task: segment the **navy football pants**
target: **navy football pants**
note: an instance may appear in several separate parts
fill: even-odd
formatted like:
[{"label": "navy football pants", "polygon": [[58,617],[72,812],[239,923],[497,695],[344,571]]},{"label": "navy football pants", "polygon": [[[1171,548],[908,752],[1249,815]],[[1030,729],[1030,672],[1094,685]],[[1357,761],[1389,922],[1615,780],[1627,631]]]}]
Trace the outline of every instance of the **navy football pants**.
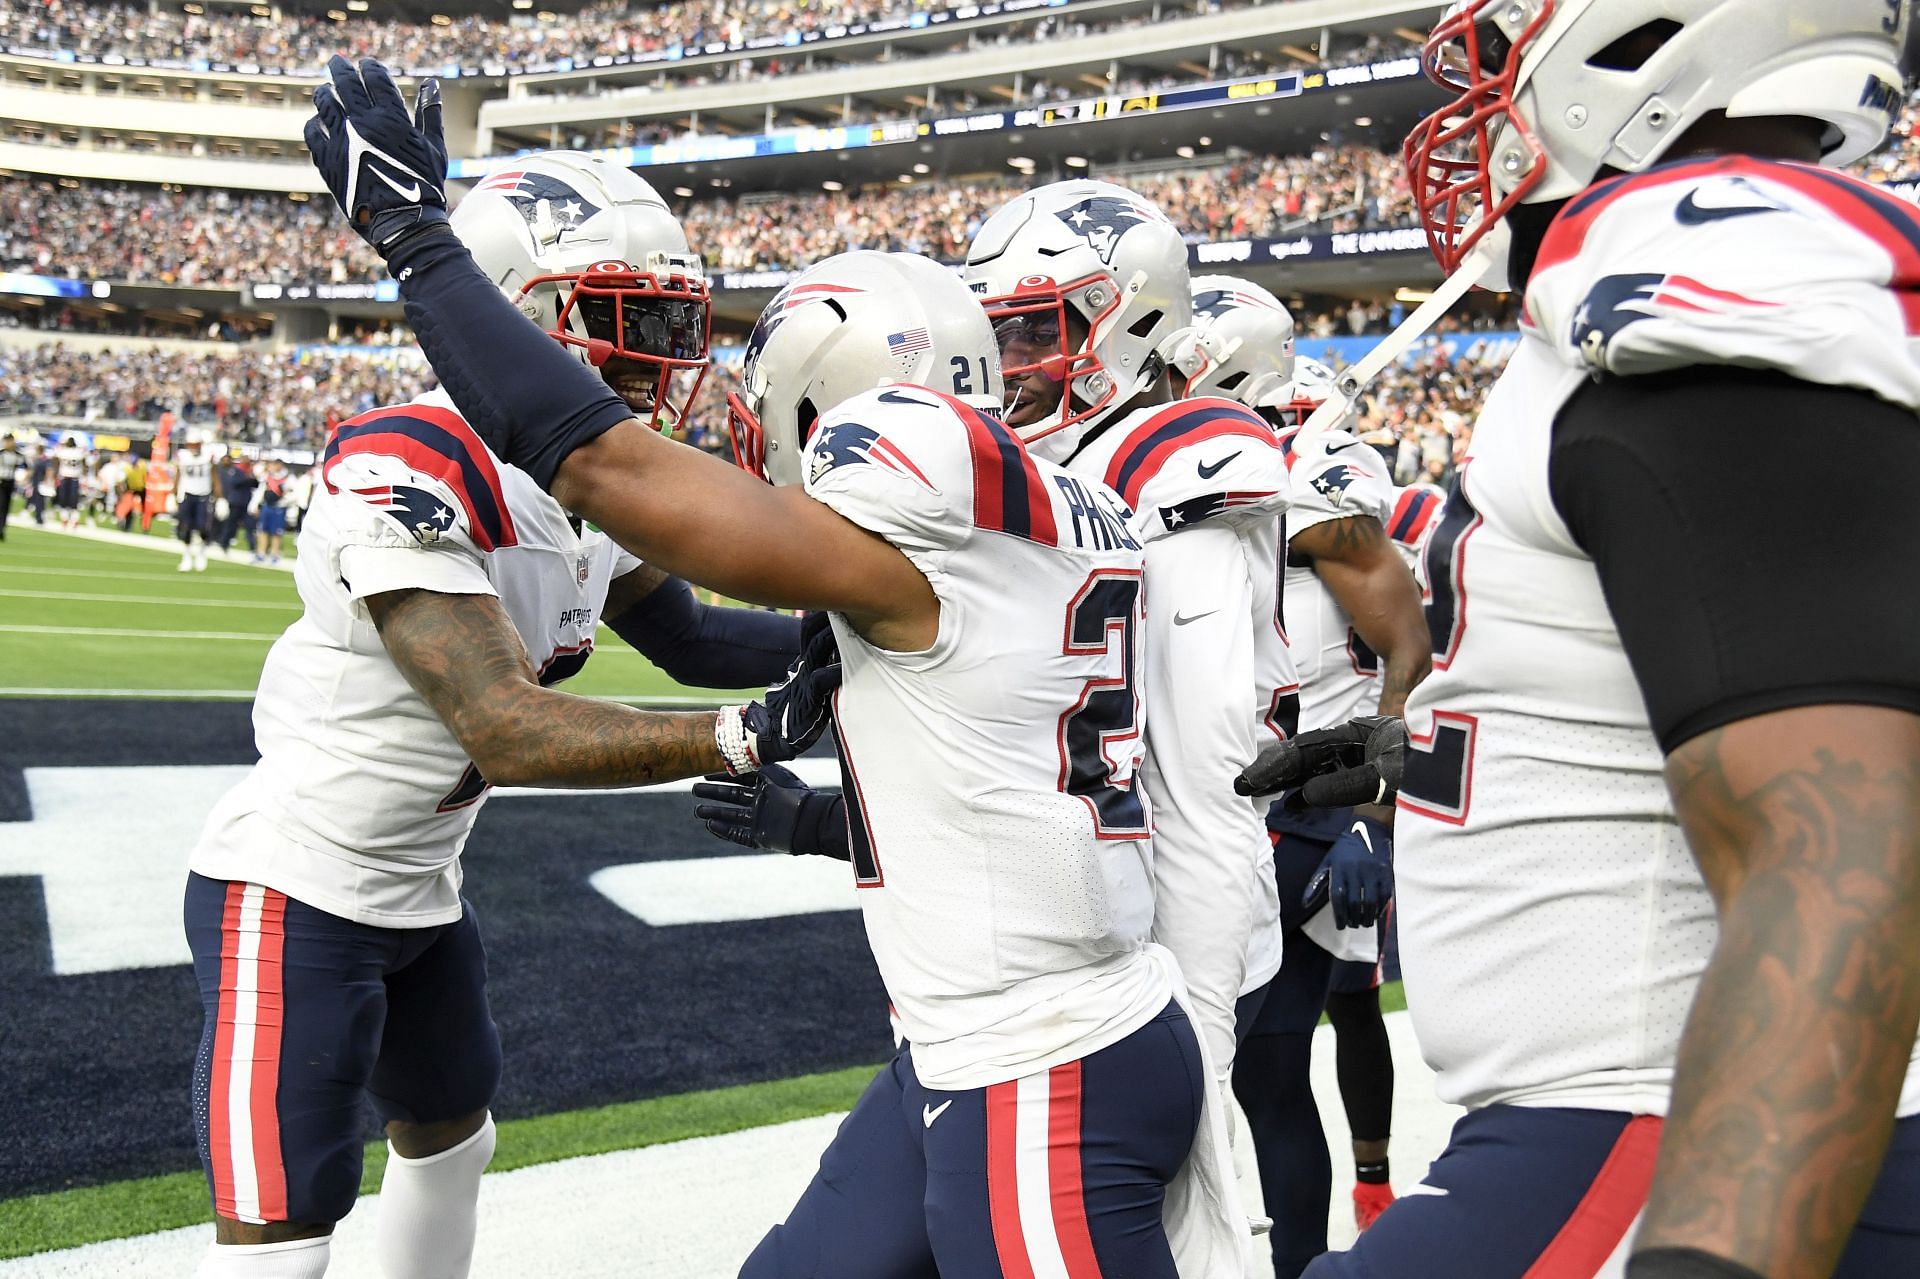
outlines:
[{"label": "navy football pants", "polygon": [[1184,1013],[1172,1006],[1128,1038],[1078,1061],[987,1088],[953,1092],[922,1087],[905,1048],[870,1084],[823,1155],[817,1174],[784,1224],[770,1231],[739,1272],[743,1279],[1031,1279],[1040,1274],[1079,1279],[1177,1279],[1161,1216],[1165,1189],[1187,1158],[1200,1115],[1203,1075],[1196,1038]]},{"label": "navy football pants", "polygon": [[[1494,1106],[1468,1113],[1457,1122],[1446,1151],[1433,1163],[1423,1183],[1398,1199],[1359,1239],[1352,1251],[1325,1255],[1306,1270],[1306,1279],[1590,1279],[1604,1271],[1615,1274],[1651,1181],[1662,1121],[1615,1112]],[[1835,1279],[1879,1279],[1920,1274],[1920,1116],[1900,1121],[1879,1179]]]},{"label": "navy football pants", "polygon": [[488,1106],[499,1083],[502,1050],[486,999],[484,951],[471,904],[456,923],[417,929],[380,928],[346,921],[259,885],[215,880],[190,874],[183,913],[205,1017],[192,1090],[199,1143],[216,1213],[243,1222],[333,1223],[347,1216],[359,1192],[367,1099],[383,1121],[436,1122],[465,1116]]}]

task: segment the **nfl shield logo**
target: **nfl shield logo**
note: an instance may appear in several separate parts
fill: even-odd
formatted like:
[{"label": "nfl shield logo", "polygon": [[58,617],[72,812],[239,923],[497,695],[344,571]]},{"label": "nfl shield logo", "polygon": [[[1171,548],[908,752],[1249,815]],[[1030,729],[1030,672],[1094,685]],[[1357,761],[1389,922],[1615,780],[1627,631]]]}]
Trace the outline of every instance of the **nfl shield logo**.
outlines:
[{"label": "nfl shield logo", "polygon": [[590,575],[590,560],[588,555],[582,553],[577,559],[576,564],[578,584],[584,587],[587,583]]}]

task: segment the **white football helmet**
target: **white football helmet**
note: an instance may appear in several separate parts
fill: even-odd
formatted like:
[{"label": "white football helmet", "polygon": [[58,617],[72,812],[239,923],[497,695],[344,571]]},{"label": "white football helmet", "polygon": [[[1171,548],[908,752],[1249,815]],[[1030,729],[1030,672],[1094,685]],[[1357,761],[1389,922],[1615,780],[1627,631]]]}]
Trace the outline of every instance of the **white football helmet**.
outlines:
[{"label": "white football helmet", "polygon": [[1271,292],[1256,284],[1222,274],[1191,279],[1193,326],[1177,335],[1168,347],[1178,398],[1219,394],[1254,408],[1283,406],[1295,372],[1295,322],[1286,308]]},{"label": "white football helmet", "polygon": [[1852,163],[1877,147],[1902,109],[1913,18],[1902,0],[1456,0],[1430,36],[1423,55],[1427,75],[1456,96],[1453,102],[1418,125],[1405,144],[1406,167],[1430,244],[1449,274],[1483,238],[1494,250],[1494,267],[1481,282],[1490,288],[1507,288],[1508,214],[1517,205],[1565,200],[1591,185],[1604,167],[1630,173],[1654,167],[1687,130],[1713,111],[1733,117],[1805,117],[1827,125],[1823,163],[1836,168]]},{"label": "white football helmet", "polygon": [[[1068,384],[1054,418],[1012,429],[1024,442],[1053,461],[1067,456],[1085,434],[1160,378],[1168,367],[1160,348],[1191,322],[1186,245],[1180,232],[1152,202],[1132,191],[1110,183],[1082,179],[1044,185],[1023,194],[988,218],[971,243],[965,268],[968,283],[993,320],[1009,377],[1035,372]],[[1070,350],[1069,313],[1086,327],[1085,342]],[[1016,364],[1011,348],[1053,353]]]},{"label": "white football helmet", "polygon": [[666,430],[681,424],[707,370],[711,317],[710,292],[699,257],[691,253],[683,229],[651,185],[630,170],[582,152],[554,151],[531,154],[486,177],[460,200],[450,223],[482,269],[519,308],[588,365],[598,369],[617,358],[651,371],[653,422]]},{"label": "white football helmet", "polygon": [[1318,360],[1301,358],[1294,361],[1294,377],[1270,405],[1278,414],[1277,426],[1298,427],[1303,425],[1321,405],[1334,396],[1338,376],[1331,367]]},{"label": "white football helmet", "polygon": [[846,400],[877,387],[902,384],[924,386],[997,416],[1001,412],[1003,389],[998,348],[988,318],[954,270],[914,254],[859,251],[833,256],[808,269],[781,290],[761,313],[748,339],[741,391],[728,397],[734,459],[740,467],[779,486],[802,483],[801,454],[817,419]]}]

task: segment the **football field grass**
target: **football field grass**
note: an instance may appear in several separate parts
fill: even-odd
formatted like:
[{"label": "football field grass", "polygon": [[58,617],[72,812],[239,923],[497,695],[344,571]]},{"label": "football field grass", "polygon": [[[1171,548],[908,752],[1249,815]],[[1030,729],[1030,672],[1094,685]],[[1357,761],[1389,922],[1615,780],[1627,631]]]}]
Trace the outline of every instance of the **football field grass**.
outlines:
[{"label": "football field grass", "polygon": [[[269,645],[301,612],[291,573],[214,553],[205,572],[178,573],[178,542],[156,534],[139,546],[74,537],[19,524],[17,516],[0,547],[0,696],[187,697],[252,698]],[[592,660],[565,688],[570,693],[668,705],[717,701],[725,695],[682,687],[602,627]]]}]

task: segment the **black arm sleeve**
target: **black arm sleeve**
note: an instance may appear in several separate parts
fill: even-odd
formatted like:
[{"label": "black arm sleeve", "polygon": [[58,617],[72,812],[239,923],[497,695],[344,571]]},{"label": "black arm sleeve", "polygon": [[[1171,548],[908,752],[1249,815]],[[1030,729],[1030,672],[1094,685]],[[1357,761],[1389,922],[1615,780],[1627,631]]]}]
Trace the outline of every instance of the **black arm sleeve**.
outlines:
[{"label": "black arm sleeve", "polygon": [[1914,479],[1920,476],[1920,421],[1914,413],[1858,390],[1806,383],[1777,372],[1701,366],[1670,374],[1600,381],[1577,392],[1555,422],[1550,467],[1552,498],[1574,539],[1592,559],[1662,747],[1669,751],[1704,731],[1768,712],[1815,704],[1872,704],[1920,712],[1920,540],[1914,533]]},{"label": "black arm sleeve", "polygon": [[481,271],[466,248],[445,225],[408,238],[387,262],[400,287],[405,313],[434,371],[466,421],[499,457],[529,473],[542,488],[551,490],[554,474],[569,453],[634,415],[625,403],[597,376],[525,317]]},{"label": "black arm sleeve", "polygon": [[699,604],[686,581],[670,576],[638,602],[605,622],[615,633],[679,683],[700,687],[726,689],[768,685],[780,680],[799,654],[802,622],[798,617],[755,609]]}]

